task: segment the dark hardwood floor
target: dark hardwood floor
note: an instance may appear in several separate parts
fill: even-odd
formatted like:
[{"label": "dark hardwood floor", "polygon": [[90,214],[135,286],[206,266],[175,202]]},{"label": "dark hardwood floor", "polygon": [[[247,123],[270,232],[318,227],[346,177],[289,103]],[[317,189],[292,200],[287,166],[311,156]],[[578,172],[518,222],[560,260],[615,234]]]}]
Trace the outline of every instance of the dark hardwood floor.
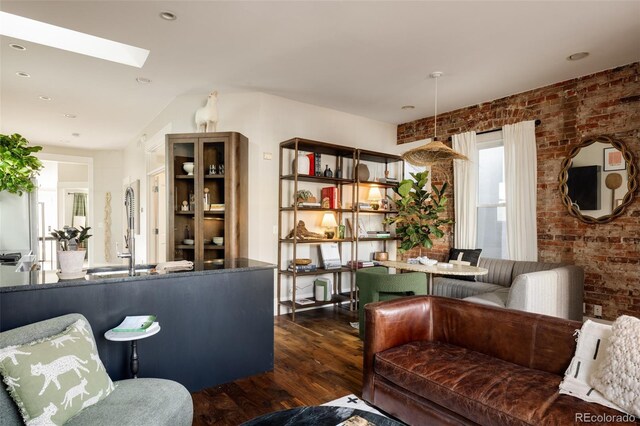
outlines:
[{"label": "dark hardwood floor", "polygon": [[288,315],[275,317],[275,350],[274,371],[250,377],[197,392],[192,394],[194,405],[194,425],[236,425],[260,415],[279,410],[305,405],[318,405],[349,394],[361,395],[362,379],[362,343],[358,337],[358,331],[350,326],[349,322],[357,321],[357,312],[351,312],[343,308],[313,310],[296,314],[296,322],[291,322]]}]

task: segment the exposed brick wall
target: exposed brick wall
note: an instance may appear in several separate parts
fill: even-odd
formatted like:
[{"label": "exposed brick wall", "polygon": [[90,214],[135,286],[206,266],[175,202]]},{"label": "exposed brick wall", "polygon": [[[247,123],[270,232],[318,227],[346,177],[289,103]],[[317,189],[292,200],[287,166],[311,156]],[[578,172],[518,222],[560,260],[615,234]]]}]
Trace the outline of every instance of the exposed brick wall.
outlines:
[{"label": "exposed brick wall", "polygon": [[[593,303],[603,305],[603,318],[613,319],[622,314],[640,316],[640,199],[638,191],[634,200],[623,215],[606,224],[585,224],[570,216],[561,201],[558,185],[561,161],[573,146],[587,138],[606,134],[622,140],[634,154],[637,162],[640,156],[640,61],[613,69],[438,115],[438,134],[443,140],[454,134],[472,130],[486,131],[525,120],[541,119],[541,124],[536,129],[538,180],[537,184],[538,248],[540,261],[573,263],[585,269],[585,300],[588,314],[592,314]],[[433,116],[397,126],[398,144],[410,142],[433,136]],[[452,242],[443,238],[433,249],[434,257],[443,258]],[[453,193],[449,201],[453,206]]]}]

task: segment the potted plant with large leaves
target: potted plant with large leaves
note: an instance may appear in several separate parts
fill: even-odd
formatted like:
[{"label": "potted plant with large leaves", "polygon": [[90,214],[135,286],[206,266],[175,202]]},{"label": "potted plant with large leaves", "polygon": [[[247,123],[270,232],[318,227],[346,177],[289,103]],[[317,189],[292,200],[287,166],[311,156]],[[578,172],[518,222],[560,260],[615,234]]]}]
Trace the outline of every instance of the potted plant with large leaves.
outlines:
[{"label": "potted plant with large leaves", "polygon": [[21,196],[25,192],[32,192],[36,187],[33,179],[43,166],[41,161],[32,154],[39,151],[43,148],[40,146],[28,146],[29,142],[19,134],[7,135],[0,134],[0,191],[7,191]]},{"label": "potted plant with large leaves", "polygon": [[61,271],[58,275],[62,279],[71,279],[80,278],[85,275],[82,269],[86,253],[85,245],[88,238],[93,235],[87,233],[92,227],[81,227],[81,231],[71,226],[62,230],[54,230],[51,234],[58,242],[58,249],[57,253]]},{"label": "potted plant with large leaves", "polygon": [[441,213],[446,210],[447,198],[444,194],[448,185],[445,181],[439,189],[436,185],[431,185],[431,190],[425,189],[428,179],[428,172],[411,173],[412,179],[406,179],[401,181],[398,186],[393,188],[396,197],[389,197],[394,204],[398,214],[385,219],[386,224],[395,224],[396,235],[401,237],[399,253],[403,253],[416,247],[423,247],[429,249],[433,246],[433,240],[444,237],[442,226],[452,223],[452,220],[441,217]]}]

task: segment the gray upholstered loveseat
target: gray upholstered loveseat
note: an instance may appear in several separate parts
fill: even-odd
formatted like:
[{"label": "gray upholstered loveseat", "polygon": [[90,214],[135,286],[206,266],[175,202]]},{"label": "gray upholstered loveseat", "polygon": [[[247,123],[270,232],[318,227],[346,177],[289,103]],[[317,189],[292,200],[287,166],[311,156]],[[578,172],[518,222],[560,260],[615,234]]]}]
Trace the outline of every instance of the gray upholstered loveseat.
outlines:
[{"label": "gray upholstered loveseat", "polygon": [[[185,387],[176,382],[162,379],[141,378],[114,382],[116,389],[106,398],[76,414],[64,425],[96,425],[105,426],[109,425],[126,426],[187,426],[192,424],[193,406],[191,396]],[[16,345],[20,345],[61,333],[70,325],[79,319],[85,319],[81,314],[69,314],[0,333],[0,348]],[[4,384],[0,382],[0,426],[15,426],[24,424],[17,407],[6,390]]]},{"label": "gray upholstered loveseat", "polygon": [[480,257],[478,267],[488,269],[488,274],[475,277],[477,281],[466,281],[454,278],[438,277],[434,278],[433,295],[463,299],[477,303],[543,314],[580,321],[582,321],[584,273],[582,268],[575,266],[541,262],[515,261]]}]

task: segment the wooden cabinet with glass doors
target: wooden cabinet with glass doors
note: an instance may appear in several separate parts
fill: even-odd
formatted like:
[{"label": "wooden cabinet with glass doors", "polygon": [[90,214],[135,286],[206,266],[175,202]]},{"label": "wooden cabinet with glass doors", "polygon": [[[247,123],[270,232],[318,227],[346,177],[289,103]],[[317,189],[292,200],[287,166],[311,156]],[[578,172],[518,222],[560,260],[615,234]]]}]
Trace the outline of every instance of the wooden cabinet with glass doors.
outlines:
[{"label": "wooden cabinet with glass doors", "polygon": [[217,133],[202,133],[170,134],[166,135],[167,162],[168,216],[167,260],[188,260],[194,262],[195,269],[214,269],[224,267],[224,260],[247,256],[248,246],[247,224],[248,220],[248,139],[239,133],[233,132],[219,132]]}]

